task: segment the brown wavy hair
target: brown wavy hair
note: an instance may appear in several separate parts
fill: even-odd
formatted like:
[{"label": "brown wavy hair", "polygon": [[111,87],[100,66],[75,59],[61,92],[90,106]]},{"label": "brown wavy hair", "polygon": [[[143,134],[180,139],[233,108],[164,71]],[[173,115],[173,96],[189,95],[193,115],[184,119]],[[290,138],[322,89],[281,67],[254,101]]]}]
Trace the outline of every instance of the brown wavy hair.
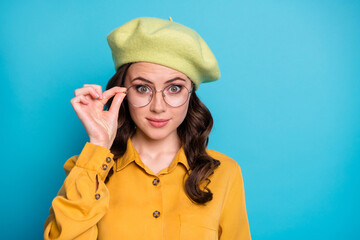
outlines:
[{"label": "brown wavy hair", "polygon": [[[191,170],[185,174],[189,176],[185,182],[185,192],[191,200],[198,204],[204,204],[213,199],[213,194],[207,186],[212,182],[208,177],[213,174],[215,169],[220,165],[220,161],[213,158],[207,154],[206,149],[209,141],[209,137],[213,124],[213,119],[211,114],[207,107],[201,102],[194,90],[190,97],[188,111],[186,117],[177,130],[178,135],[185,153]],[[126,97],[120,107],[117,133],[113,143],[110,149],[113,154],[116,162],[125,153],[127,146],[127,140],[135,134],[135,124],[131,118]],[[124,86],[126,74],[128,69],[132,63],[128,63],[120,66],[115,74],[111,78],[107,84],[106,90],[110,89],[115,86]],[[104,105],[104,110],[109,110],[113,97]],[[112,168],[104,182],[107,183],[113,172]],[[204,190],[200,189],[200,185],[203,181],[207,181]]]}]

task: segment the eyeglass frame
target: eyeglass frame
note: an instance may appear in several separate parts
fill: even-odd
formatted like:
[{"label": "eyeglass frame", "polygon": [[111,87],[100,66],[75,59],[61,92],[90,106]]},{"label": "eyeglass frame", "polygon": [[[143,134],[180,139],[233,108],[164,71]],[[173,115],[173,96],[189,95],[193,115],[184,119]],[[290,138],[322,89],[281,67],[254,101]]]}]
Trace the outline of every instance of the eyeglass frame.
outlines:
[{"label": "eyeglass frame", "polygon": [[[162,96],[165,103],[170,106],[175,108],[183,106],[189,99],[194,89],[194,84],[195,83],[191,82],[191,87],[190,91],[186,86],[182,86],[185,87],[188,91],[188,96],[185,102],[184,103],[180,105],[175,107],[169,104],[165,99],[166,94],[165,96],[164,90],[168,87],[172,85],[177,85],[175,84],[170,84],[166,86],[161,90],[156,90],[155,86],[154,88],[146,84],[133,84],[128,87],[125,93],[126,94],[128,93],[128,89],[129,89],[134,86],[139,85],[144,85],[150,88],[152,92],[151,95],[150,100],[146,105],[142,106],[136,106],[130,103],[132,102],[128,101],[131,105],[135,107],[140,108],[144,107],[151,103],[152,100],[154,96],[157,92],[162,92]],[[127,94],[125,98],[127,99]]]}]

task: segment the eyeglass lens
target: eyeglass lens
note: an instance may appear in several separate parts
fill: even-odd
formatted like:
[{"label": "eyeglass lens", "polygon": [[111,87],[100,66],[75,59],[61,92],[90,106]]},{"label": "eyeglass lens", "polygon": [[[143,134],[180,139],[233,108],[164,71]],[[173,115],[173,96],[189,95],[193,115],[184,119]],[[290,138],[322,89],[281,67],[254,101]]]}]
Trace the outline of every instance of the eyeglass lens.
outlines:
[{"label": "eyeglass lens", "polygon": [[[153,96],[156,92],[150,86],[146,85],[142,85],[138,84],[139,85],[132,85],[127,91],[127,98],[130,103],[136,107],[141,107],[145,106],[150,103]],[[166,87],[162,90],[162,95],[164,99],[167,104],[173,107],[177,107],[183,105],[187,101],[189,94],[189,90],[183,85],[170,85]]]}]

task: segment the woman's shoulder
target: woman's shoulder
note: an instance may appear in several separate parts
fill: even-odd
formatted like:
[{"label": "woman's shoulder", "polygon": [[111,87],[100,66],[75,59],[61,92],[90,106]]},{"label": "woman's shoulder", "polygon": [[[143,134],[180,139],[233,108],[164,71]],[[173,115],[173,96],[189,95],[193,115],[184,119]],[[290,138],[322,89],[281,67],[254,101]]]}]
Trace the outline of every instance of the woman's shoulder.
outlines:
[{"label": "woman's shoulder", "polygon": [[220,186],[224,186],[224,184],[226,184],[230,182],[233,183],[241,183],[242,185],[242,174],[241,169],[239,164],[236,160],[229,156],[225,154],[215,150],[210,149],[206,149],[207,153],[213,158],[219,161],[220,161],[220,165],[215,169],[215,173],[209,177],[212,179]]},{"label": "woman's shoulder", "polygon": [[226,170],[227,172],[229,169],[233,169],[235,170],[238,168],[240,171],[240,166],[238,162],[229,156],[225,154],[215,150],[206,148],[206,150],[209,155],[213,158],[220,161],[222,166],[221,168]]}]

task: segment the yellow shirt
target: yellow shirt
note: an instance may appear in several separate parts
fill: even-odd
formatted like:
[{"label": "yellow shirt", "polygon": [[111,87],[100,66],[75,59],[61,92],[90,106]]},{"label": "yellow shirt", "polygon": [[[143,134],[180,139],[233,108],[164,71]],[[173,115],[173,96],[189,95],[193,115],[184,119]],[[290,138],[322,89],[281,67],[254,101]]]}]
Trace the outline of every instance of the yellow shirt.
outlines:
[{"label": "yellow shirt", "polygon": [[[67,176],[57,196],[53,199],[49,214],[44,226],[44,239],[94,239],[107,240],[124,239],[129,240],[144,239],[157,240],[161,239],[168,240],[213,240],[217,239],[228,240],[246,240],[251,239],[246,209],[243,181],[240,167],[235,160],[217,151],[206,149],[210,156],[220,161],[220,165],[209,178],[211,182],[207,187],[213,192],[213,199],[204,206],[195,204],[186,194],[183,185],[187,176],[184,178],[186,171],[189,167],[183,147],[178,151],[171,164],[156,175],[143,163],[129,137],[126,152],[115,164],[113,160],[114,155],[107,148],[87,142],[80,155],[73,156],[66,161],[64,168]],[[111,167],[115,172],[105,185],[104,181]],[[95,192],[97,176],[99,181],[99,188]]]}]

